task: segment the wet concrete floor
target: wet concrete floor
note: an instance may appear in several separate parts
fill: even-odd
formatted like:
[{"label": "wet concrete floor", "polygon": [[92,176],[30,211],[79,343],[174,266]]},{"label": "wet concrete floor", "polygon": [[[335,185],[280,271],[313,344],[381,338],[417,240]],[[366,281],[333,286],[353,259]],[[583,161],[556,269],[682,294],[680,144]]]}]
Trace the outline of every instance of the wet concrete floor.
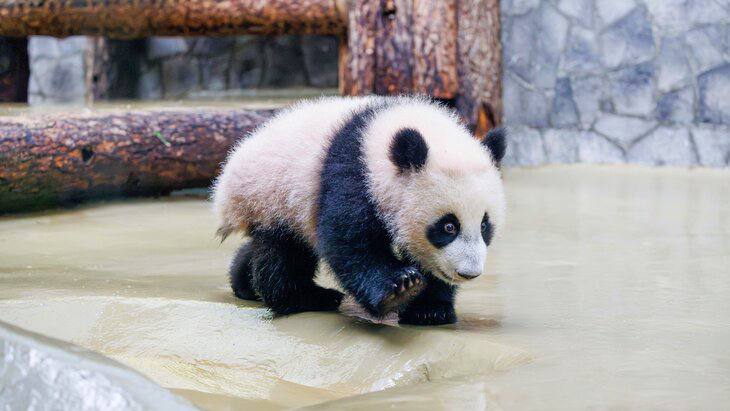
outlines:
[{"label": "wet concrete floor", "polygon": [[575,166],[506,170],[505,178],[509,201],[508,223],[502,237],[495,242],[487,275],[465,288],[458,298],[459,324],[441,327],[395,327],[363,323],[336,313],[307,313],[274,320],[260,305],[233,298],[224,272],[237,240],[218,245],[214,238],[215,222],[208,204],[199,199],[184,198],[96,204],[69,211],[0,218],[0,321],[96,350],[143,373],[161,385],[207,409],[280,409],[306,405],[316,409],[372,409],[395,403],[406,409],[724,409],[730,399],[730,171]]}]

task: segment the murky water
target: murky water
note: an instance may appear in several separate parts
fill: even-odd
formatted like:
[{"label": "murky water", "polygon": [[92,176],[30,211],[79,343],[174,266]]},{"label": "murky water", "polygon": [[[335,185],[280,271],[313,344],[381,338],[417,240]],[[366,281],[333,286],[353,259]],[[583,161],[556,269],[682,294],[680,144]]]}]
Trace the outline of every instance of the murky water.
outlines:
[{"label": "murky water", "polygon": [[493,251],[489,275],[463,290],[457,308],[461,322],[447,327],[393,327],[361,323],[335,313],[308,313],[274,320],[259,305],[233,299],[224,274],[236,241],[219,246],[213,238],[214,221],[206,203],[196,199],[154,200],[90,206],[78,210],[0,219],[0,320],[99,351],[138,370],[206,409],[276,409],[308,405],[318,409],[369,409],[395,403],[407,409],[726,409],[730,398],[730,171],[575,166],[506,171],[510,210],[508,225]]}]

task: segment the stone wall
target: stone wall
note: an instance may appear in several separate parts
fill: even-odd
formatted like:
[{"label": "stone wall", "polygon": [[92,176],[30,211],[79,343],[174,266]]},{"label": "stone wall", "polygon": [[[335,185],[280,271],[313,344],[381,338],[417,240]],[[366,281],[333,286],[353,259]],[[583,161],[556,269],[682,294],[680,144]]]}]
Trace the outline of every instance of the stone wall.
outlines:
[{"label": "stone wall", "polygon": [[730,3],[726,0],[502,0],[505,123],[513,129],[507,164],[534,165],[546,163],[597,162],[605,163],[628,162],[655,165],[683,165],[728,166],[730,159]]},{"label": "stone wall", "polygon": [[[192,38],[158,37],[133,41],[108,41],[109,58],[108,89],[104,94],[112,99],[172,99],[251,88],[300,87],[337,87],[337,39],[329,36],[241,36],[222,38],[196,37]],[[29,42],[29,55],[31,63],[29,98],[31,104],[64,103],[83,103],[86,95],[85,74],[88,62],[85,57],[90,44],[89,38],[81,36],[58,39],[34,35]]]}]

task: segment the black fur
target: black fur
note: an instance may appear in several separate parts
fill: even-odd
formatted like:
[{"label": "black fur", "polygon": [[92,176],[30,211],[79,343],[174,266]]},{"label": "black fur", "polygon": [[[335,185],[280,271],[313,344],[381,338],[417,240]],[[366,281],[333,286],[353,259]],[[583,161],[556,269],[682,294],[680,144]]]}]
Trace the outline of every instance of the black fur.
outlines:
[{"label": "black fur", "polygon": [[431,277],[428,284],[424,290],[417,296],[404,308],[399,313],[399,323],[403,324],[420,325],[433,325],[450,324],[455,323],[457,318],[454,307],[454,299],[457,288],[453,285],[448,284],[437,278]]},{"label": "black fur", "polygon": [[489,218],[488,214],[485,214],[482,221],[481,233],[484,241],[487,246],[490,245],[494,230]]},{"label": "black fur", "polygon": [[490,129],[481,143],[489,150],[497,165],[500,164],[506,152],[506,130],[501,127]]},{"label": "black fur", "polygon": [[425,165],[428,154],[428,146],[420,133],[413,129],[407,128],[400,131],[394,136],[390,149],[390,160],[402,171],[411,170],[418,171]]},{"label": "black fur", "polygon": [[[378,215],[367,189],[366,167],[363,162],[361,145],[362,131],[368,120],[379,107],[372,107],[354,116],[336,135],[328,151],[322,171],[319,207],[318,240],[319,255],[326,260],[345,289],[367,310],[375,316],[382,316],[402,305],[419,292],[426,279],[412,266],[396,259],[391,249],[392,239]],[[404,289],[400,294],[395,292]]]},{"label": "black fur", "polygon": [[[447,214],[428,227],[426,235],[428,239],[436,248],[440,248],[444,247],[456,239],[460,231],[460,224],[458,218],[453,214]],[[456,229],[454,233],[449,233],[444,230],[444,227],[448,222],[454,225]]]},{"label": "black fur", "polygon": [[229,272],[231,285],[235,295],[239,298],[247,300],[255,300],[260,301],[260,297],[255,292],[252,285],[251,254],[251,242],[242,245],[238,250],[230,266]]},{"label": "black fur", "polygon": [[[318,259],[311,247],[284,224],[272,229],[253,229],[251,233],[252,241],[241,248],[232,266],[231,277],[234,290],[238,294],[237,285],[241,289],[254,290],[264,303],[276,314],[283,315],[306,311],[322,311],[337,310],[343,295],[335,290],[322,288],[313,282]],[[245,275],[250,272],[248,285]],[[248,269],[244,268],[247,262]]]}]

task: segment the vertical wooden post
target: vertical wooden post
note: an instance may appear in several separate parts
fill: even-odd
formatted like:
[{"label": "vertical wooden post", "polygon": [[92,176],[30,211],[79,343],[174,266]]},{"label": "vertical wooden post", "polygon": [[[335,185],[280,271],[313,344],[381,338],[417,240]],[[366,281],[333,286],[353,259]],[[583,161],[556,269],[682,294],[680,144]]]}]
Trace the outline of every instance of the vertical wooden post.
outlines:
[{"label": "vertical wooden post", "polygon": [[103,37],[87,37],[88,46],[85,52],[85,87],[86,93],[85,98],[87,105],[95,101],[103,99],[107,96],[109,88],[109,81],[108,76],[110,65],[110,57],[108,44],[108,40]]},{"label": "vertical wooden post", "polygon": [[27,46],[28,42],[26,38],[0,38],[0,102],[27,102],[29,74],[30,73],[29,66]]},{"label": "vertical wooden post", "polygon": [[345,95],[418,93],[428,95],[451,102],[480,138],[489,129],[501,123],[502,106],[500,25],[499,20],[499,0],[352,0],[349,9],[349,28],[341,44],[340,67],[340,91]]},{"label": "vertical wooden post", "polygon": [[499,0],[458,0],[457,17],[458,24],[457,47],[458,53],[459,93],[456,99],[456,107],[465,119],[476,128],[475,133],[478,137],[482,137],[488,129],[501,124],[503,111],[502,102],[502,50],[500,38],[500,15]]}]

